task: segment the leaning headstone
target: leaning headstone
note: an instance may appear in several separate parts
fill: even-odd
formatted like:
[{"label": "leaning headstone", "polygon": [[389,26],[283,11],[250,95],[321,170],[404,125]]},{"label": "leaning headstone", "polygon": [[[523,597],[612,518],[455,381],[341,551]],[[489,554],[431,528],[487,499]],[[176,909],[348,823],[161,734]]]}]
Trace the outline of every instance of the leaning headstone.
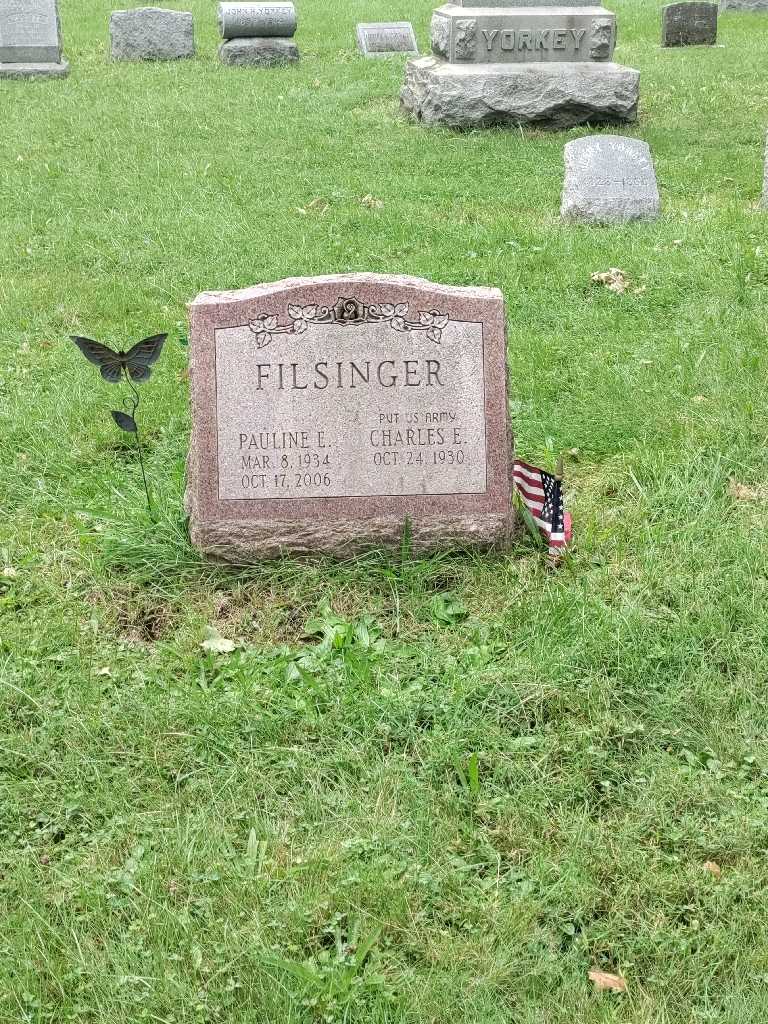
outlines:
[{"label": "leaning headstone", "polygon": [[718,7],[716,3],[702,2],[683,2],[666,5],[662,10],[662,47],[676,47],[702,45],[715,45],[717,40],[718,18]]},{"label": "leaning headstone", "polygon": [[69,66],[62,56],[60,21],[56,0],[0,0],[0,78],[65,77],[69,71]]},{"label": "leaning headstone", "polygon": [[353,274],[283,281],[239,291],[201,294],[190,305],[191,337],[192,438],[188,468],[187,506],[194,545],[213,558],[245,563],[289,553],[327,553],[344,557],[370,547],[398,547],[406,534],[416,551],[456,547],[506,546],[512,534],[511,479],[512,445],[508,417],[504,302],[499,290],[488,288],[453,288],[400,276]]},{"label": "leaning headstone", "polygon": [[563,128],[587,122],[635,121],[639,98],[639,72],[612,62],[616,33],[616,17],[596,3],[589,7],[581,0],[494,0],[460,0],[435,9],[431,25],[432,56],[408,61],[401,101],[404,110],[419,121],[461,128],[530,123],[552,128]]},{"label": "leaning headstone", "polygon": [[720,0],[720,11],[726,11],[759,12],[768,11],[768,0]]},{"label": "leaning headstone", "polygon": [[361,23],[357,25],[357,36],[358,46],[363,55],[367,57],[382,57],[394,54],[419,54],[418,45],[411,22],[387,22],[385,23]]},{"label": "leaning headstone", "polygon": [[127,10],[112,11],[110,22],[111,56],[114,60],[127,61],[156,60],[173,60],[193,57],[195,51],[193,14],[186,12],[150,7]]},{"label": "leaning headstone", "polygon": [[267,66],[298,62],[300,54],[293,38],[297,28],[297,17],[293,2],[253,3],[227,3],[219,3],[218,12],[219,30],[224,41],[218,50],[221,63],[236,67]]},{"label": "leaning headstone", "polygon": [[640,140],[612,135],[599,135],[573,140],[565,145],[565,175],[561,209],[562,218],[571,221],[606,224],[655,219],[660,213],[660,198],[651,153],[648,145]]}]

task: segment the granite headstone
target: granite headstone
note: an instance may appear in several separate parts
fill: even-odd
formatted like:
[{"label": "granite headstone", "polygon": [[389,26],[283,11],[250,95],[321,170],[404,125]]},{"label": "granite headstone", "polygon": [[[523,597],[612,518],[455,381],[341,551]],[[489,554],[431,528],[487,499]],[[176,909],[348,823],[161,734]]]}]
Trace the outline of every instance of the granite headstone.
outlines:
[{"label": "granite headstone", "polygon": [[193,543],[209,556],[239,563],[291,553],[323,552],[343,556],[374,546],[397,546],[408,527],[415,551],[472,546],[505,546],[514,530],[511,489],[512,441],[508,422],[504,302],[496,288],[449,288],[409,277],[356,274],[283,281],[239,291],[201,294],[190,305],[193,432],[188,465],[187,500]]},{"label": "granite headstone", "polygon": [[69,67],[62,57],[60,22],[56,0],[0,0],[0,78],[63,77],[68,73]]},{"label": "granite headstone", "polygon": [[158,60],[173,60],[193,57],[195,52],[193,15],[187,12],[151,7],[112,11],[110,22],[111,55],[114,60],[125,61]]},{"label": "granite headstone", "polygon": [[219,49],[219,58],[223,64],[234,67],[269,67],[297,62],[300,56],[298,47],[293,39],[297,26],[296,11],[293,2],[241,3],[219,3],[218,12],[219,30],[224,40]]},{"label": "granite headstone", "polygon": [[660,198],[651,153],[647,144],[641,140],[611,135],[587,136],[570,142],[565,145],[565,175],[561,209],[562,218],[570,221],[604,224],[653,219],[660,214]]},{"label": "granite headstone", "polygon": [[676,47],[702,45],[715,45],[717,40],[718,18],[718,8],[716,3],[700,2],[683,2],[666,5],[662,10],[662,47]]},{"label": "granite headstone", "polygon": [[357,28],[357,40],[360,51],[367,57],[382,57],[392,54],[419,54],[418,45],[411,22],[386,22],[384,23],[358,23]]},{"label": "granite headstone", "polygon": [[295,34],[297,27],[297,14],[293,2],[257,3],[220,3],[218,9],[218,22],[220,34],[224,40],[254,37],[266,38],[271,37],[290,38]]}]

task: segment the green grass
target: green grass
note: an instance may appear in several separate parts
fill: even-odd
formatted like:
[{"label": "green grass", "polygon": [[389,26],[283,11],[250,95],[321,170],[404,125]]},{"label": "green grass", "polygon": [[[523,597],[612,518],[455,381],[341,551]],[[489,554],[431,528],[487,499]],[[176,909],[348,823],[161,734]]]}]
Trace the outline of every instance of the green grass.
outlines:
[{"label": "green grass", "polygon": [[[585,132],[423,130],[400,119],[397,100],[403,61],[362,61],[353,50],[356,20],[411,18],[424,47],[432,0],[301,0],[300,67],[252,74],[217,65],[213,0],[186,0],[197,16],[198,59],[172,66],[110,65],[106,60],[107,0],[61,0],[70,79],[56,83],[2,83],[0,286],[0,1014],[1,1022],[463,1024],[758,1024],[768,1018],[768,709],[768,616],[766,522],[768,220],[757,211],[766,115],[768,16],[723,16],[719,48],[661,51],[658,0],[619,1],[619,61],[642,69],[642,117],[626,131],[651,143],[665,210],[657,224],[598,230],[562,226],[558,215],[564,142]],[[563,449],[578,541],[571,561],[554,576],[527,540],[509,557],[448,556],[415,562],[372,556],[347,564],[283,562],[230,572],[201,563],[188,544],[181,504],[188,425],[184,304],[197,293],[297,275],[367,270],[414,274],[457,285],[497,284],[508,302],[511,391],[519,452],[550,464]],[[108,418],[116,397],[66,340],[77,331],[117,345],[165,329],[172,341],[142,404],[148,468],[161,514],[150,530],[134,455]],[[591,272],[620,266],[644,292],[619,296],[589,284]],[[593,967],[625,975],[628,994],[596,993],[586,975]],[[230,656],[206,653],[200,646],[210,625],[239,645]],[[764,499],[736,502],[727,489],[732,476]],[[317,197],[330,206],[302,212]]]}]

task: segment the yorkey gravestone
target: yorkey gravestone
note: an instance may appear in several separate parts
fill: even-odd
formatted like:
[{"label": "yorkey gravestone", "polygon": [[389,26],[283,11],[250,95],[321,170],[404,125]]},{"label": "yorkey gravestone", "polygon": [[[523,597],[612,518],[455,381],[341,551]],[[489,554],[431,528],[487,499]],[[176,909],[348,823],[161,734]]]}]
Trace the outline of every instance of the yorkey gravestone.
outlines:
[{"label": "yorkey gravestone", "polygon": [[561,208],[562,217],[566,220],[602,224],[655,219],[660,212],[660,198],[650,150],[647,144],[641,140],[611,135],[587,136],[570,142],[565,145],[565,174]]},{"label": "yorkey gravestone", "polygon": [[718,18],[718,8],[716,3],[698,2],[683,2],[667,5],[662,10],[662,47],[675,47],[705,45],[715,45],[717,40]]},{"label": "yorkey gravestone", "polygon": [[62,56],[60,24],[56,0],[0,0],[0,78],[65,77],[69,71],[69,66]]},{"label": "yorkey gravestone", "polygon": [[590,121],[634,121],[637,115],[640,73],[612,62],[616,36],[616,17],[597,3],[588,6],[583,0],[541,0],[537,5],[527,0],[458,0],[435,9],[431,28],[432,56],[409,60],[401,100],[404,110],[421,122],[468,128],[498,124],[533,123],[552,128],[563,128]]},{"label": "yorkey gravestone", "polygon": [[211,557],[242,564],[286,553],[328,553],[343,557],[371,547],[398,547],[408,533],[415,551],[457,547],[505,547],[513,533],[511,498],[512,439],[508,423],[504,302],[498,289],[447,287],[408,277],[354,274],[283,281],[239,291],[201,294],[190,305],[193,432],[188,465],[187,501],[193,544]]},{"label": "yorkey gravestone", "polygon": [[411,22],[388,22],[386,23],[361,23],[357,25],[357,37],[359,49],[368,58],[384,57],[396,53],[413,55],[419,52],[414,31]]}]

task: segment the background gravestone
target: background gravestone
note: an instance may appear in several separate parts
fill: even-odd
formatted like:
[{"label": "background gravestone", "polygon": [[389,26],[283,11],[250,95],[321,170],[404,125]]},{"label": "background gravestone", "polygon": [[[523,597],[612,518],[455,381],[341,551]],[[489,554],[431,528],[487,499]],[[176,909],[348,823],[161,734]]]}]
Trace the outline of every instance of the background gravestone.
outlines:
[{"label": "background gravestone", "polygon": [[292,280],[233,292],[203,293],[190,305],[193,432],[189,458],[187,500],[193,542],[210,556],[244,563],[286,552],[348,555],[372,546],[398,546],[408,521],[415,550],[506,544],[512,534],[511,485],[512,445],[507,416],[505,317],[502,294],[496,289],[446,287],[407,277],[357,274]]},{"label": "background gravestone", "polygon": [[565,175],[561,209],[561,216],[567,220],[589,223],[621,223],[629,221],[654,219],[659,215],[660,198],[650,150],[647,144],[640,140],[610,135],[582,137],[565,145]]},{"label": "background gravestone", "polygon": [[462,128],[501,124],[535,123],[558,129],[590,121],[631,121],[636,119],[639,96],[639,72],[611,62],[616,38],[615,16],[596,3],[590,6],[580,0],[543,0],[538,5],[530,0],[460,0],[435,9],[431,27],[432,56],[409,61],[401,97],[402,107],[417,120]]},{"label": "background gravestone", "polygon": [[238,38],[257,37],[275,37],[290,38],[295,34],[297,27],[297,16],[294,2],[256,3],[227,3],[219,3],[218,12],[218,23],[220,34],[225,40]]},{"label": "background gravestone", "polygon": [[699,45],[715,45],[717,40],[718,18],[718,8],[716,3],[698,2],[681,2],[665,6],[662,11],[662,47],[675,47]]},{"label": "background gravestone", "polygon": [[394,53],[419,54],[418,45],[411,22],[388,22],[386,23],[361,23],[357,25],[357,37],[359,50],[367,57],[383,57]]},{"label": "background gravestone", "polygon": [[227,3],[219,3],[218,12],[219,30],[224,40],[219,49],[219,57],[222,63],[234,67],[269,66],[298,62],[300,56],[298,48],[293,39],[298,23],[293,2],[261,3]]},{"label": "background gravestone", "polygon": [[136,61],[145,60],[173,60],[193,57],[195,52],[193,15],[187,12],[150,7],[127,10],[112,11],[110,22],[111,55],[114,60]]},{"label": "background gravestone", "polygon": [[753,11],[768,11],[768,0],[720,0],[720,11],[727,11],[731,10],[748,12]]},{"label": "background gravestone", "polygon": [[63,77],[69,72],[69,66],[62,56],[60,23],[56,0],[0,0],[0,78],[47,77]]}]

